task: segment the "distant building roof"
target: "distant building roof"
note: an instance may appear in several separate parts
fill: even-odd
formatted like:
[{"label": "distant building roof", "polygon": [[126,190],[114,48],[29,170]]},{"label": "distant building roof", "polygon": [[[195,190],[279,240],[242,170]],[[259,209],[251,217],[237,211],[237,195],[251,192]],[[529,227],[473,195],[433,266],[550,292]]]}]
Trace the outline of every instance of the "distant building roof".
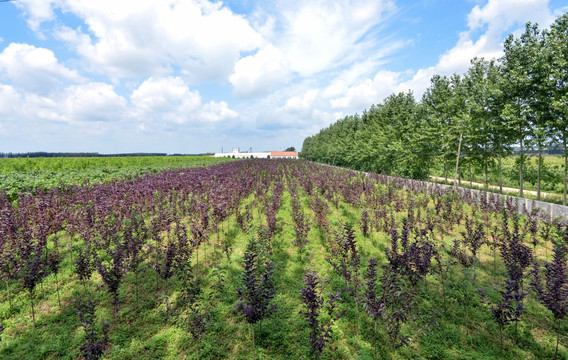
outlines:
[{"label": "distant building roof", "polygon": [[273,157],[274,156],[298,156],[298,152],[294,151],[285,151],[281,152],[272,152],[269,154]]}]

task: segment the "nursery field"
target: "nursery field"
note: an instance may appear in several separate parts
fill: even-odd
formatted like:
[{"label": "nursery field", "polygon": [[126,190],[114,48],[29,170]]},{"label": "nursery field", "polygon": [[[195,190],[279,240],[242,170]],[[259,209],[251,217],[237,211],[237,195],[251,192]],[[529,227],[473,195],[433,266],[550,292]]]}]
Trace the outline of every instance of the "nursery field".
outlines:
[{"label": "nursery field", "polygon": [[67,184],[81,184],[87,180],[92,183],[108,182],[114,179],[121,179],[137,177],[149,173],[156,173],[167,169],[196,167],[212,165],[228,161],[227,159],[214,158],[210,156],[119,156],[115,157],[89,157],[79,158],[64,157],[42,158],[0,158],[0,188],[6,191],[10,197],[15,197],[20,191],[34,191],[39,188],[50,189],[58,186],[62,183]]},{"label": "nursery field", "polygon": [[5,192],[0,197],[0,359],[474,359],[568,359],[568,307],[567,220],[551,219],[535,211],[526,216],[515,213],[516,204],[503,202],[494,194],[476,201],[466,189],[451,193],[434,184],[427,186],[412,180],[360,173],[299,160],[250,159],[194,168],[174,169],[100,184],[66,185],[9,198]]}]

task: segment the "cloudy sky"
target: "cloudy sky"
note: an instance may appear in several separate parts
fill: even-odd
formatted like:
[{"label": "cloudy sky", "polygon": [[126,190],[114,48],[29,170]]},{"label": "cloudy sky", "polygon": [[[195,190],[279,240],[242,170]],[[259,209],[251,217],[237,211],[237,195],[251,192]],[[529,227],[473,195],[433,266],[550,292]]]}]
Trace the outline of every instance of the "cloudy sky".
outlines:
[{"label": "cloudy sky", "polygon": [[56,151],[113,153],[136,152],[196,153],[225,151],[235,146],[255,151],[280,150],[290,146],[301,147],[303,139],[345,115],[359,113],[394,92],[412,90],[418,99],[428,86],[432,74],[463,73],[474,56],[492,58],[501,56],[501,44],[506,34],[520,32],[527,20],[547,27],[559,15],[568,11],[568,0],[226,0],[213,2],[202,0],[17,0],[0,3],[0,152]]}]

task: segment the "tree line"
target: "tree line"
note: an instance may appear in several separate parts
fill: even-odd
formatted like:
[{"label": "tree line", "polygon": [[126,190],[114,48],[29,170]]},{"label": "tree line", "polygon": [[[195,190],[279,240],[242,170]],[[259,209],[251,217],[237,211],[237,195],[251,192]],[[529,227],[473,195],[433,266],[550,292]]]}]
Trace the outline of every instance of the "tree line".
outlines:
[{"label": "tree line", "polygon": [[454,175],[454,183],[460,168],[473,168],[484,171],[486,184],[490,167],[496,167],[499,172],[499,185],[502,190],[502,161],[504,157],[518,154],[520,196],[523,197],[524,182],[523,175],[528,153],[537,153],[537,200],[541,198],[541,174],[544,150],[550,148],[564,155],[564,189],[563,202],[566,206],[568,155],[567,149],[568,133],[568,13],[564,13],[548,29],[539,29],[537,24],[527,23],[524,31],[518,38],[511,33],[504,42],[504,55],[498,59],[473,58],[467,73],[449,76],[437,75],[432,76],[430,86],[418,102],[411,91],[392,94],[383,101],[358,114],[347,116],[304,140],[301,155],[305,159],[367,171],[425,179],[434,161],[443,163],[446,175]]},{"label": "tree line", "polygon": [[[128,156],[132,157],[137,156],[168,156],[168,153],[132,153],[110,154],[102,154],[95,152],[36,152],[16,153],[8,152],[6,153],[0,152],[0,158],[41,158],[64,157],[121,157]],[[186,156],[183,154],[173,154],[169,156]]]}]

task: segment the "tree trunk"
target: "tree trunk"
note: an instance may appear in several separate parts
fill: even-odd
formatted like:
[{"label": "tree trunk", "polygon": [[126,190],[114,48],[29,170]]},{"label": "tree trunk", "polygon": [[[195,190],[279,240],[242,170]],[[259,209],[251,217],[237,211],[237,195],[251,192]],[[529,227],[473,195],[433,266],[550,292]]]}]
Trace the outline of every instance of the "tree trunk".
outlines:
[{"label": "tree trunk", "polygon": [[430,169],[431,171],[431,155],[428,155],[427,162],[427,175],[426,173],[427,177],[425,178],[429,179],[429,174],[431,173]]},{"label": "tree trunk", "polygon": [[460,134],[458,146],[457,156],[456,161],[456,166],[454,176],[454,181],[453,185],[455,188],[456,184],[457,176],[458,171],[460,154],[461,150],[461,146],[463,137],[463,130]]},{"label": "tree trunk", "polygon": [[357,320],[356,329],[356,333],[357,339],[359,336],[359,318],[358,305],[358,301],[355,301],[356,307],[356,316]]},{"label": "tree trunk", "polygon": [[378,359],[377,348],[377,321],[375,317],[374,324],[374,349],[375,359]]},{"label": "tree trunk", "polygon": [[502,155],[500,151],[499,154],[499,182],[500,194],[503,194],[502,175]]},{"label": "tree trunk", "polygon": [[137,305],[139,303],[138,294],[138,272],[136,269],[135,274],[135,295]]},{"label": "tree trunk", "polygon": [[254,330],[254,324],[251,324],[252,330],[252,335],[253,351],[253,360],[257,359],[256,358],[255,347]]},{"label": "tree trunk", "polygon": [[566,150],[566,136],[564,136],[564,196],[562,200],[562,205],[566,206],[566,178],[568,178],[568,153]]},{"label": "tree trunk", "polygon": [[503,331],[502,326],[498,327],[500,328],[500,358],[502,359],[503,342]]},{"label": "tree trunk", "polygon": [[516,346],[518,335],[518,321],[515,321],[514,337],[513,346],[514,347]]},{"label": "tree trunk", "polygon": [[61,310],[61,305],[59,289],[58,279],[57,272],[55,274],[56,284],[57,294],[59,307]]},{"label": "tree trunk", "polygon": [[554,360],[558,359],[557,358],[558,351],[559,339],[559,333],[558,322],[556,318],[555,320],[555,326],[557,338],[555,351]]},{"label": "tree trunk", "polygon": [[485,160],[485,190],[488,191],[489,191],[488,178],[488,159],[486,155]]},{"label": "tree trunk", "polygon": [[35,329],[35,314],[33,300],[33,290],[31,290],[29,291],[30,299],[32,313],[33,325]]},{"label": "tree trunk", "polygon": [[446,159],[445,162],[444,166],[445,170],[445,183],[443,184],[447,185],[448,181],[448,164]]},{"label": "tree trunk", "polygon": [[442,311],[443,311],[444,315],[446,314],[447,305],[446,301],[445,286],[445,279],[442,271],[441,274],[441,279],[442,291],[443,301],[444,307]]},{"label": "tree trunk", "polygon": [[5,280],[5,281],[7,288],[7,295],[8,295],[10,311],[12,310],[12,302],[10,288],[8,280]]},{"label": "tree trunk", "polygon": [[520,144],[520,175],[519,173],[520,184],[519,182],[520,188],[519,197],[523,198],[524,197],[523,188],[523,172],[524,158],[523,143],[523,139],[521,139]]},{"label": "tree trunk", "polygon": [[69,252],[70,254],[71,259],[71,263],[75,263],[74,257],[73,254],[73,246],[72,244],[73,240],[73,236],[70,236]]},{"label": "tree trunk", "polygon": [[466,301],[466,335],[468,339],[469,340],[470,340],[469,337],[469,301],[470,300]]},{"label": "tree trunk", "polygon": [[557,330],[557,338],[555,350],[554,360],[558,359],[557,358],[558,351],[559,339],[559,334]]},{"label": "tree trunk", "polygon": [[541,177],[542,157],[542,146],[540,140],[538,143],[538,160],[537,179],[537,201],[541,201]]}]

